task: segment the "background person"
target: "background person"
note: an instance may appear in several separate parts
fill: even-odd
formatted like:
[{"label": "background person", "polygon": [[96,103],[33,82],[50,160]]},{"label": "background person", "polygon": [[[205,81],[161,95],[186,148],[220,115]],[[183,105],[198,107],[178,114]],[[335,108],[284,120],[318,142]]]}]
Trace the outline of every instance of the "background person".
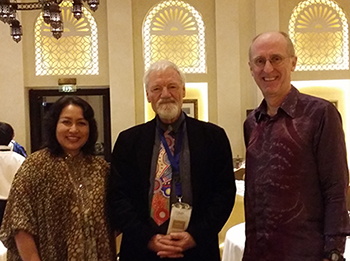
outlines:
[{"label": "background person", "polygon": [[14,131],[11,125],[7,123],[7,129],[8,133],[11,133],[11,139],[8,145],[11,149],[12,150],[17,153],[21,155],[26,158],[27,156],[27,154],[23,146],[22,146],[14,140],[14,135],[15,137]]},{"label": "background person", "polygon": [[[186,116],[181,110],[183,99],[185,95],[185,77],[176,65],[168,61],[160,61],[153,64],[146,73],[144,79],[147,97],[157,115],[152,121],[131,128],[120,133],[115,145],[112,156],[112,170],[108,201],[111,209],[111,221],[115,228],[119,228],[123,234],[121,245],[120,256],[120,261],[152,261],[159,260],[220,261],[218,241],[218,234],[228,218],[233,207],[235,196],[235,189],[231,150],[229,142],[224,130],[214,124],[203,122]],[[166,235],[169,222],[170,206],[177,201],[176,197],[178,193],[174,185],[180,182],[173,177],[179,177],[182,189],[182,201],[192,206],[192,213],[188,228],[183,232],[172,233]],[[178,157],[177,164],[164,165],[170,161],[168,153],[161,154],[168,145],[171,156]],[[166,136],[168,132],[167,145],[162,142],[162,135]],[[174,147],[174,153],[170,152]],[[179,167],[179,173],[175,172]],[[158,176],[160,170],[162,175]]]},{"label": "background person", "polygon": [[9,145],[11,146],[13,151],[21,155],[26,158],[27,156],[26,149],[25,151],[24,147],[14,140],[13,139],[11,140]]},{"label": "background person", "polygon": [[286,34],[281,32],[268,32],[259,35],[253,40],[249,52],[249,64],[251,73],[264,96],[262,103],[249,115],[244,124],[244,131],[246,147],[245,204],[246,230],[246,241],[243,261],[267,260],[272,261],[306,260],[310,261],[331,260],[342,260],[341,255],[344,251],[346,237],[349,233],[349,218],[346,206],[346,195],[349,178],[343,129],[340,115],[332,103],[322,99],[300,93],[291,83],[291,73],[295,68],[297,61],[292,42]]},{"label": "background person", "polygon": [[30,155],[23,164],[15,177],[8,201],[2,226],[0,232],[0,238],[8,249],[8,260],[40,260],[44,261],[81,260],[114,260],[113,246],[114,242],[106,221],[105,210],[105,190],[108,171],[108,165],[101,157],[93,156],[97,133],[97,128],[93,110],[89,104],[80,98],[66,95],[53,104],[45,118],[45,138],[47,147]]},{"label": "background person", "polygon": [[12,182],[16,172],[23,162],[25,158],[17,153],[13,152],[8,145],[11,140],[13,136],[13,129],[8,123],[0,122],[0,181],[1,179],[0,186],[0,226],[2,220],[5,208],[6,202],[8,197]]}]

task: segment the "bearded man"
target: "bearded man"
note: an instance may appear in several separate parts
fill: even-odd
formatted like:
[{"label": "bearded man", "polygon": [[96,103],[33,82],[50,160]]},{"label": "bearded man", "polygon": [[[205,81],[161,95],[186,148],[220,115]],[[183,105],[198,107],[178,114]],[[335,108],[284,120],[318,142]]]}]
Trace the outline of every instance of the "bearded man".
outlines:
[{"label": "bearded man", "polygon": [[120,254],[120,261],[154,261],[158,260],[205,261],[220,261],[218,238],[218,234],[228,218],[233,208],[236,190],[234,180],[231,148],[224,130],[216,125],[188,117],[182,110],[182,105],[185,94],[185,77],[176,65],[168,61],[159,61],[150,66],[144,77],[147,98],[156,114],[155,118],[147,123],[136,126],[120,133],[113,150],[110,186],[107,197],[110,210],[110,218],[113,228],[123,233]]}]

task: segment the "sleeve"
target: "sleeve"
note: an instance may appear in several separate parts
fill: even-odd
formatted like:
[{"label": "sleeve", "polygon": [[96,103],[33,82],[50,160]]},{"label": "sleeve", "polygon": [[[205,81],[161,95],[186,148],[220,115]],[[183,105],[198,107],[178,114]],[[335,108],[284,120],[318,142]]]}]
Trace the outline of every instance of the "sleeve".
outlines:
[{"label": "sleeve", "polygon": [[244,135],[244,140],[246,148],[248,146],[251,132],[251,129],[247,119],[244,123],[244,129],[243,127]]},{"label": "sleeve", "polygon": [[15,142],[13,143],[14,147],[13,145],[13,151],[16,152],[26,158],[27,156],[27,154],[23,146],[22,147],[19,143]]},{"label": "sleeve", "polygon": [[244,139],[245,147],[247,148],[249,144],[250,140],[250,138],[251,134],[255,127],[257,123],[256,122],[256,118],[255,118],[257,108],[251,112],[249,114],[245,120],[243,126]]},{"label": "sleeve", "polygon": [[[204,176],[204,173],[210,177],[211,184],[205,187],[203,180],[196,180],[202,185],[199,194],[198,189],[193,191],[193,196],[198,198],[196,200],[197,204],[194,208],[200,204],[200,212],[193,213],[195,221],[190,223],[188,230],[198,245],[206,246],[207,244],[208,236],[212,238],[217,238],[217,235],[220,231],[229,217],[234,205],[236,189],[234,178],[232,154],[229,141],[223,129],[219,128],[214,128],[209,137],[203,138],[208,145],[209,157],[210,158],[209,163],[201,161],[202,168],[199,168],[199,175]],[[192,167],[195,164],[191,164],[191,173],[197,172],[197,170],[192,171]],[[202,155],[200,151],[195,151],[198,155]],[[202,177],[196,176],[198,178]]]},{"label": "sleeve", "polygon": [[[136,158],[134,146],[137,146],[135,141],[129,142],[131,135],[135,140],[135,137],[129,133],[122,132],[119,136],[114,147],[112,155],[111,170],[108,189],[107,198],[110,219],[112,224],[112,227],[115,231],[119,230],[123,233],[133,238],[133,244],[138,246],[138,249],[142,248],[146,252],[148,243],[154,234],[155,234],[150,226],[147,218],[143,216],[139,213],[143,213],[142,206],[148,206],[148,197],[144,197],[144,191],[139,191],[140,187],[134,184],[140,182],[141,174],[135,163]],[[138,203],[134,202],[137,197]]]},{"label": "sleeve", "polygon": [[349,181],[349,176],[344,135],[342,127],[341,117],[339,113],[333,105],[329,103],[325,108],[325,111],[316,137],[318,141],[316,155],[322,195],[324,200],[324,230],[325,240],[324,251],[329,252],[330,250],[337,249],[341,252],[344,252],[345,242],[345,237],[350,234],[349,217],[346,205],[346,197]]},{"label": "sleeve", "polygon": [[35,207],[34,205],[36,201],[35,184],[35,174],[37,171],[35,162],[29,159],[24,161],[15,176],[8,199],[0,232],[0,239],[8,249],[12,249],[16,248],[14,237],[19,230],[23,230],[34,236],[37,234],[37,221],[35,213]]}]

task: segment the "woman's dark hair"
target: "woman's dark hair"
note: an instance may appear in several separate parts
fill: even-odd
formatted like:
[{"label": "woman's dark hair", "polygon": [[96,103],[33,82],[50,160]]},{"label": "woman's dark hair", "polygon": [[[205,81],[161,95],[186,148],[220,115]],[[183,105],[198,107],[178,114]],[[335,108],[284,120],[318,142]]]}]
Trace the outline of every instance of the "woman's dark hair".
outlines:
[{"label": "woman's dark hair", "polygon": [[93,155],[95,152],[95,145],[98,136],[97,127],[96,121],[94,117],[94,112],[91,106],[84,100],[76,96],[63,96],[54,103],[46,114],[44,118],[43,124],[44,130],[44,147],[47,147],[52,154],[57,156],[63,154],[63,150],[56,137],[56,129],[60,114],[65,107],[69,105],[74,105],[78,106],[82,108],[84,119],[88,121],[89,125],[89,136],[87,141],[81,149],[84,155]]}]

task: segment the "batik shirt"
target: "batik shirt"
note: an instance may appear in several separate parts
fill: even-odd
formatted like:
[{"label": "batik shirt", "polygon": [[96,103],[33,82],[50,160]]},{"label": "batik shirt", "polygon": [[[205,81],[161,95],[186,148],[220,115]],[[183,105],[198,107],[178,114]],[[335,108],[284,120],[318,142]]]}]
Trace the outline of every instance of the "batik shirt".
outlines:
[{"label": "batik shirt", "polygon": [[244,125],[244,132],[247,151],[246,155],[245,198],[246,228],[246,240],[245,251],[243,260],[296,261],[304,260],[313,261],[321,261],[325,252],[336,248],[340,251],[344,250],[345,236],[349,234],[349,219],[346,207],[346,192],[349,180],[343,129],[340,115],[332,103],[321,99],[300,93],[296,88],[292,87],[275,116],[271,117],[267,114],[267,107],[265,101],[249,115]]}]

